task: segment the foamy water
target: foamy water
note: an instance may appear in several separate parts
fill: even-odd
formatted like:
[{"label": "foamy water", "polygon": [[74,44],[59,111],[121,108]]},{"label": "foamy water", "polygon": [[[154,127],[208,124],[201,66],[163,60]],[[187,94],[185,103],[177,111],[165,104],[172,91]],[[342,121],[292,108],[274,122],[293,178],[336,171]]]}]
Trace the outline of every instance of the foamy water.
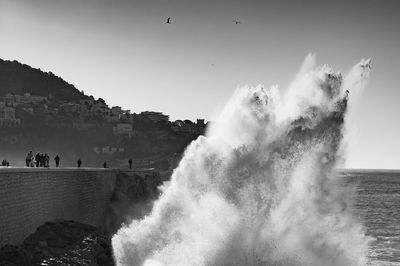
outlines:
[{"label": "foamy water", "polygon": [[246,87],[238,89],[228,102],[219,117],[205,137],[200,137],[188,147],[181,162],[174,172],[170,183],[164,187],[161,197],[155,202],[152,212],[142,220],[136,220],[122,227],[112,239],[117,265],[183,265],[187,266],[214,265],[218,266],[229,265],[322,265],[326,266],[365,265],[370,238],[365,235],[365,230],[352,211],[353,192],[351,188],[337,185],[337,176],[333,170],[344,158],[345,148],[343,144],[344,128],[349,96],[347,91],[360,90],[368,77],[370,69],[370,61],[361,61],[344,77],[327,66],[316,66],[314,56],[310,55],[306,59],[301,69],[284,96],[276,87],[267,89],[262,86],[254,88]]}]

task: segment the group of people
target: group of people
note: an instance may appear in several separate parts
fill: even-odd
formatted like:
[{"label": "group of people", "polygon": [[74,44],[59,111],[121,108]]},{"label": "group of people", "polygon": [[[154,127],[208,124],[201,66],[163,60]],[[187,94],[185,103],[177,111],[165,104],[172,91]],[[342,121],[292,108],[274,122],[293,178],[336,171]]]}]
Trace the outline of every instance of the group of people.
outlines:
[{"label": "group of people", "polygon": [[[43,154],[44,153],[38,153],[34,156],[33,151],[29,151],[29,152],[26,157],[25,161],[27,167],[43,167],[48,168],[50,163],[50,157],[47,153]],[[60,163],[60,157],[61,156],[57,155],[54,158],[56,168],[57,167],[59,167]],[[80,168],[82,164],[82,160],[79,158],[77,161],[77,167]],[[132,169],[132,159],[129,159],[128,164],[129,162],[129,168]],[[103,162],[103,168],[108,168],[107,162]],[[7,164],[3,162],[6,166]]]},{"label": "group of people", "polygon": [[[43,154],[44,153],[37,153],[35,156],[32,151],[29,151],[29,152],[27,155],[25,160],[27,168],[28,167],[43,167],[48,168],[50,164],[50,157],[47,153]],[[60,159],[59,155],[56,155],[54,159],[56,167],[59,167]]]},{"label": "group of people", "polygon": [[3,159],[1,163],[1,166],[8,166],[6,167],[10,166],[10,162],[8,160],[4,159]]}]

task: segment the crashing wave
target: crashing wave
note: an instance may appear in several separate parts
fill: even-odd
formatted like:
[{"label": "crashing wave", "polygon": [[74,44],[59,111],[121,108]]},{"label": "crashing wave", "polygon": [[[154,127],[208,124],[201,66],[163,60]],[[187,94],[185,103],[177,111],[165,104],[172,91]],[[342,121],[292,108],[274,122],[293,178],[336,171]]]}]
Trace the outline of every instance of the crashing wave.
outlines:
[{"label": "crashing wave", "polygon": [[352,190],[339,187],[336,183],[335,167],[343,157],[342,143],[349,92],[365,83],[370,71],[370,60],[363,60],[344,78],[327,66],[316,67],[314,56],[310,55],[282,99],[276,86],[267,90],[261,86],[254,88],[245,87],[237,90],[205,137],[200,137],[187,148],[179,165],[175,170],[169,184],[162,188],[162,194],[150,214],[141,220],[135,220],[121,228],[112,239],[115,258],[118,265],[183,265],[187,266],[262,265],[312,265],[321,266],[366,265],[365,255],[369,240],[365,235],[363,227],[352,214]]}]

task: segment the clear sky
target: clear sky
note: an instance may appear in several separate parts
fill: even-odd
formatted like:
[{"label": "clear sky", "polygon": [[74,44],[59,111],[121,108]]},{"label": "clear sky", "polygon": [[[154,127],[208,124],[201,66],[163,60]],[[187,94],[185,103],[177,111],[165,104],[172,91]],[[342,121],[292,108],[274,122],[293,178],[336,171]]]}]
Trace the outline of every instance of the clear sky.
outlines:
[{"label": "clear sky", "polygon": [[[346,167],[359,168],[400,168],[400,93],[398,82],[400,75],[400,1],[300,1],[279,1],[157,0],[0,0],[0,58],[18,61],[46,71],[51,71],[90,95],[104,98],[109,105],[118,105],[136,112],[147,110],[161,111],[170,115],[172,120],[204,118],[211,121],[237,86],[263,84],[267,86],[277,84],[283,89],[289,84],[308,52],[316,52],[319,63],[329,63],[334,69],[346,71],[362,58],[373,57],[373,69],[368,87],[360,99],[354,117],[354,125],[357,129]],[[165,24],[166,17],[171,17],[172,24]],[[242,24],[233,23],[234,19],[240,20]]]}]

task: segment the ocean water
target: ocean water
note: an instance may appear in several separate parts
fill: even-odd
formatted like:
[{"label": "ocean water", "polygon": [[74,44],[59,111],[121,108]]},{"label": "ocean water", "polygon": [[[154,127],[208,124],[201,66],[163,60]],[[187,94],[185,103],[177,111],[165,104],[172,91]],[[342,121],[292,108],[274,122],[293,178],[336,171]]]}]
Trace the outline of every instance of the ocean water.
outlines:
[{"label": "ocean water", "polygon": [[345,184],[356,186],[357,195],[354,204],[355,212],[366,228],[366,233],[375,239],[371,242],[368,254],[368,265],[377,265],[381,266],[400,265],[400,171],[365,171],[352,171],[343,173]]}]

